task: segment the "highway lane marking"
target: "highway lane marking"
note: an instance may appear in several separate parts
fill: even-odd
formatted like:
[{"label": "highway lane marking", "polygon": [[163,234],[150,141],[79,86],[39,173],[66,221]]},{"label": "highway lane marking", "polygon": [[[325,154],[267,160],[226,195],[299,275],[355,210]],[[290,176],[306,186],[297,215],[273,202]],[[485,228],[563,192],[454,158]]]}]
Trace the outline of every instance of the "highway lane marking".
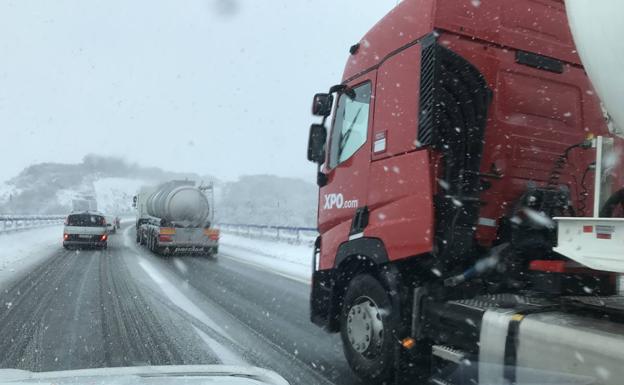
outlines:
[{"label": "highway lane marking", "polygon": [[249,364],[245,361],[238,355],[231,350],[208,335],[198,328],[193,325],[192,326],[195,331],[199,336],[218,357],[222,364],[229,365],[246,365]]},{"label": "highway lane marking", "polygon": [[[171,282],[165,276],[159,272],[157,268],[145,258],[139,254],[137,249],[138,264],[145,272],[158,286],[161,292],[176,306],[208,327],[234,343],[236,341],[222,328],[204,312],[191,300]],[[126,242],[129,236],[129,232],[132,227],[128,227],[124,232],[125,237],[124,241],[124,245],[129,246]],[[138,248],[135,244],[133,247]]]},{"label": "highway lane marking", "polygon": [[[323,384],[330,385],[334,385],[333,381],[320,372],[315,368],[295,354],[271,339],[266,335],[255,329],[250,325],[238,318],[236,314],[216,303],[215,307],[235,320],[251,334],[274,349],[277,353],[297,362],[301,365],[301,369]],[[306,281],[298,277],[294,277],[271,270],[267,266],[258,265],[227,255],[219,253],[219,257],[234,260],[260,270],[275,274],[300,283],[310,284],[310,281]],[[124,245],[128,247],[137,257],[140,261],[144,261],[145,266],[141,266],[144,270],[146,265],[150,268],[149,262],[144,258],[140,254],[146,251],[136,244],[129,233],[132,227],[128,227],[124,232]],[[172,304],[182,309],[188,315],[197,319],[194,315],[185,309],[181,308],[178,302],[171,300]],[[160,282],[172,284],[164,278],[165,277],[157,272],[155,276]],[[236,346],[244,346],[237,342],[227,334],[223,335]],[[191,324],[199,333],[201,339],[205,333]],[[213,350],[208,341],[215,340],[208,336],[209,340],[204,342]],[[160,288],[167,296],[168,292],[161,287]],[[217,341],[214,341],[227,349],[227,348]],[[191,301],[187,299],[192,305],[196,307]],[[234,358],[229,355],[228,359]],[[149,276],[153,281],[154,277]],[[202,314],[202,311],[198,309]]]},{"label": "highway lane marking", "polygon": [[231,336],[214,321],[194,303],[179,290],[175,285],[168,280],[150,263],[142,257],[140,257],[139,264],[152,280],[158,284],[161,291],[171,302],[184,311],[198,320],[211,329],[233,342],[235,341]]}]

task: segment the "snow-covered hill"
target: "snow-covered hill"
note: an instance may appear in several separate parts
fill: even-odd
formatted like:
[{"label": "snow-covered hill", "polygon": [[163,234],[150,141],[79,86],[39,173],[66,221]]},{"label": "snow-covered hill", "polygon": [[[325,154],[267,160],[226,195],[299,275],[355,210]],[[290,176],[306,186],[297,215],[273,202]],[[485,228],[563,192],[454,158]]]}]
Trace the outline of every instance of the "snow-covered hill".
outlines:
[{"label": "snow-covered hill", "polygon": [[269,175],[258,175],[244,176],[233,182],[220,182],[209,176],[170,172],[156,168],[148,168],[130,164],[117,158],[89,155],[79,164],[42,163],[29,166],[18,175],[5,183],[0,183],[0,214],[64,214],[72,210],[72,200],[85,196],[95,197],[98,206],[98,210],[107,214],[125,216],[134,214],[132,199],[142,185],[153,185],[176,179],[186,179],[205,184],[215,182],[215,219],[223,223],[233,223],[302,226],[314,226],[316,221],[317,188],[313,183],[295,178],[288,178]]},{"label": "snow-covered hill", "polygon": [[72,200],[85,196],[95,196],[98,203],[98,210],[110,214],[127,214],[131,212],[132,198],[142,184],[156,184],[173,179],[211,180],[210,178],[192,174],[170,172],[155,168],[148,168],[128,163],[118,158],[90,155],[85,157],[80,164],[41,163],[29,166],[18,175],[5,183],[0,184],[0,213],[45,214],[64,214],[72,209]]}]

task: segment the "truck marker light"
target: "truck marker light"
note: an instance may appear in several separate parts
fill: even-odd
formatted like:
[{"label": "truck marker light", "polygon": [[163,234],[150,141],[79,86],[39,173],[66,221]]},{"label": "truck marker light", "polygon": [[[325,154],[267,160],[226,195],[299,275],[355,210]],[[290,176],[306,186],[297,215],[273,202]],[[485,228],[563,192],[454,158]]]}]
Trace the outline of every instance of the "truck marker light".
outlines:
[{"label": "truck marker light", "polygon": [[406,349],[411,349],[416,346],[416,341],[412,338],[410,337],[406,337],[401,341],[401,345]]},{"label": "truck marker light", "polygon": [[521,321],[523,320],[525,316],[522,314],[515,314],[511,316],[511,320],[516,322]]},{"label": "truck marker light", "polygon": [[159,234],[159,241],[162,242],[170,242],[172,241],[172,237],[171,235],[163,234]]},{"label": "truck marker light", "polygon": [[69,238],[69,234],[64,234],[63,236],[64,240],[67,240]]},{"label": "truck marker light", "polygon": [[589,225],[585,225],[587,226],[583,226],[583,232],[586,233],[592,233],[593,231],[593,226]]}]

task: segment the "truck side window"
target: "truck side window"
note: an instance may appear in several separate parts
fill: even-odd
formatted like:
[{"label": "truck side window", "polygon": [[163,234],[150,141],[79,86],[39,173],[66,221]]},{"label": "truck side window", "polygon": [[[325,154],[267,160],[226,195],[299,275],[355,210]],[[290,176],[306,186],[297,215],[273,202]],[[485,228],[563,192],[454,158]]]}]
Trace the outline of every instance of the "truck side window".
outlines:
[{"label": "truck side window", "polygon": [[356,95],[353,100],[345,94],[340,95],[336,109],[334,125],[331,138],[329,160],[329,168],[333,168],[348,159],[366,142],[367,138],[369,115],[369,110],[371,98],[371,83],[369,82],[354,88]]}]

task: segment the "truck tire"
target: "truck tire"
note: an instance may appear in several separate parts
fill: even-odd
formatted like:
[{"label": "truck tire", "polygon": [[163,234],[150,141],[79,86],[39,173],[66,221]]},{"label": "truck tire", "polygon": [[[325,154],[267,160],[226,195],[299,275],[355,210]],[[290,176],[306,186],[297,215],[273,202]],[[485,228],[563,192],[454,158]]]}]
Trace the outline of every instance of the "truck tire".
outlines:
[{"label": "truck tire", "polygon": [[136,243],[140,244],[140,240],[141,241],[138,229],[137,228],[136,235]]},{"label": "truck tire", "polygon": [[147,239],[147,241],[148,249],[152,252],[154,252],[155,247],[154,237],[153,235],[149,235]]},{"label": "truck tire", "polygon": [[152,235],[150,238],[150,249],[154,254],[159,255],[163,252],[163,248],[159,247],[158,244],[157,236],[156,235]]},{"label": "truck tire", "polygon": [[356,276],[350,283],[344,297],[340,321],[340,329],[344,352],[351,369],[366,383],[381,383],[390,379],[394,369],[394,358],[398,347],[394,335],[398,329],[400,318],[398,314],[398,309],[392,309],[391,301],[383,286],[372,275],[365,274]]}]

